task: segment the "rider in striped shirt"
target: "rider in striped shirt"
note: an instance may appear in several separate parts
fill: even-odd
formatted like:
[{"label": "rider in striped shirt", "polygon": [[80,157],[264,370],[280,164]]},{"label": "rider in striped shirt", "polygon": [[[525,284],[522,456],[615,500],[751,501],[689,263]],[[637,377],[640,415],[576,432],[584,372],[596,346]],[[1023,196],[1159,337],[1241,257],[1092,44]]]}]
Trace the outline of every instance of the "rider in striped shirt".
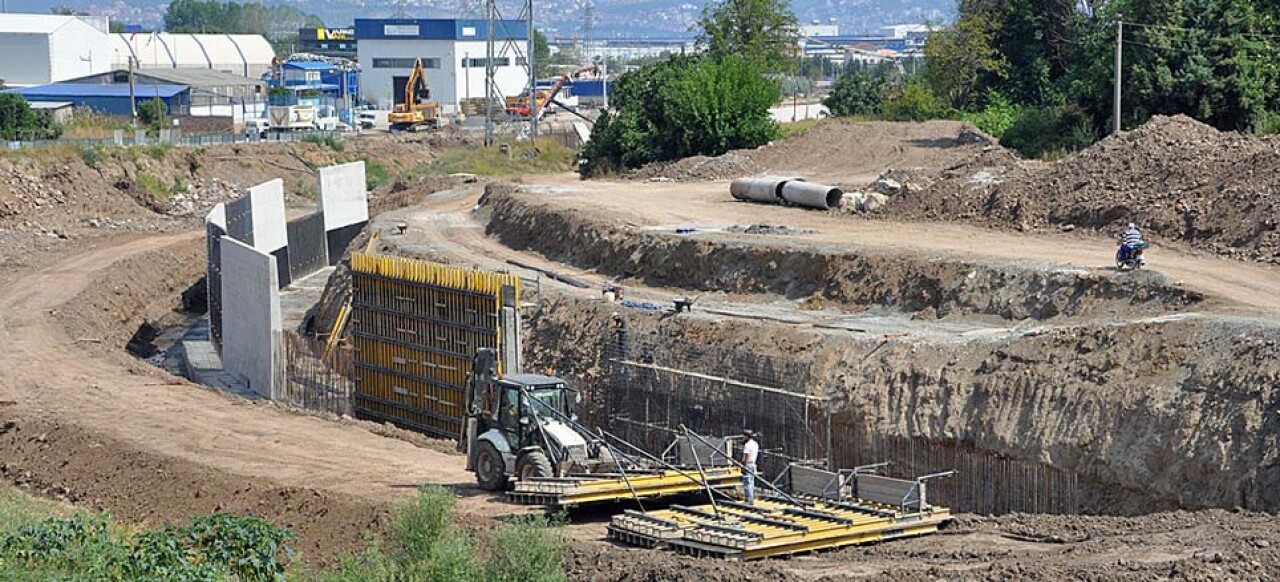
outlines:
[{"label": "rider in striped shirt", "polygon": [[1128,257],[1136,248],[1143,244],[1142,233],[1134,223],[1129,223],[1128,228],[1121,236],[1121,244],[1124,252],[1124,256]]}]

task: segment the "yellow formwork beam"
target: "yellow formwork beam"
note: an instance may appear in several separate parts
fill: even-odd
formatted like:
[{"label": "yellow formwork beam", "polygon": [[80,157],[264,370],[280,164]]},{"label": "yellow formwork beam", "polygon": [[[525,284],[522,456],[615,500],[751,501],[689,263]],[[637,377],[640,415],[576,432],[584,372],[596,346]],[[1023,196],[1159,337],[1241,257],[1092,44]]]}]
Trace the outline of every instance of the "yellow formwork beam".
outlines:
[{"label": "yellow formwork beam", "polygon": [[704,491],[708,484],[714,489],[726,489],[738,487],[742,479],[741,469],[734,467],[705,469],[700,476],[697,471],[664,471],[657,473],[642,473],[625,477],[618,476],[598,477],[586,476],[568,479],[540,479],[517,482],[510,496],[513,500],[565,506],[623,500],[635,497],[652,498]]}]

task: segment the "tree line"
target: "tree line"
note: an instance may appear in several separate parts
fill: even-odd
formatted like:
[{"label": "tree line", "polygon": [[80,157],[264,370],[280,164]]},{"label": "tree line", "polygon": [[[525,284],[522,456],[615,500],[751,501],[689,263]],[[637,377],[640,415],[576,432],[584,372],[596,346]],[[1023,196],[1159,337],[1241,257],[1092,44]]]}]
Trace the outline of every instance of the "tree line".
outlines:
[{"label": "tree line", "polygon": [[1036,157],[1070,152],[1089,145],[1111,130],[1113,111],[1116,39],[1123,21],[1123,47],[1121,121],[1123,128],[1137,127],[1155,115],[1186,114],[1221,129],[1269,133],[1280,129],[1280,3],[1257,0],[959,0],[957,22],[932,34],[924,49],[925,66],[918,75],[905,76],[889,70],[851,72],[838,78],[827,104],[836,115],[880,116],[892,93],[914,92],[910,118],[949,117],[971,120],[1023,154]]}]

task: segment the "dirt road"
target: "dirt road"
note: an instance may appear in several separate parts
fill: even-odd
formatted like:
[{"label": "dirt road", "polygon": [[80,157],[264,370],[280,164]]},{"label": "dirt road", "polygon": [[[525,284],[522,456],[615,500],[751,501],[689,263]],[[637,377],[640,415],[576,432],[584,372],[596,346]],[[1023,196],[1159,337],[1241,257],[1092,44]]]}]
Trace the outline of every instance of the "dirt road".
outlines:
[{"label": "dirt road", "polygon": [[[843,250],[906,252],[922,256],[1041,265],[1047,268],[1105,271],[1113,268],[1114,242],[1084,234],[1024,235],[959,224],[871,221],[848,215],[734,201],[728,194],[728,182],[669,183],[581,182],[571,175],[529,178],[527,188],[538,202],[582,213],[590,213],[642,230],[675,233],[676,228],[693,228],[710,237],[726,227],[765,224],[815,230],[812,234],[759,236],[760,243],[792,243],[822,246]],[[1155,240],[1148,255],[1150,268],[1192,289],[1234,304],[1232,311],[1280,314],[1280,268],[1218,258]]]}]

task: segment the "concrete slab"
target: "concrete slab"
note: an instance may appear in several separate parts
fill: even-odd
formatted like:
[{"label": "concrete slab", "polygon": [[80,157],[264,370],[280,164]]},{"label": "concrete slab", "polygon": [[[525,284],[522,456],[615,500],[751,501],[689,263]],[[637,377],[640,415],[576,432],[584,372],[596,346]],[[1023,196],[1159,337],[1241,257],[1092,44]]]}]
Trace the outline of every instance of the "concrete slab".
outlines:
[{"label": "concrete slab", "polygon": [[260,396],[272,398],[283,384],[283,329],[275,257],[228,237],[221,240],[222,276],[222,301],[235,309],[224,309],[222,321],[222,356],[225,369],[243,379],[252,391]]},{"label": "concrete slab", "polygon": [[288,245],[283,183],[282,179],[275,179],[250,188],[248,196],[251,200],[251,214],[253,238],[252,247],[264,253],[272,253]]},{"label": "concrete slab", "polygon": [[[321,210],[325,218],[325,231],[332,231],[356,224],[362,224],[368,220],[368,197],[366,189],[366,173],[364,161],[319,168],[319,198]],[[332,255],[334,249],[330,249]]]}]

